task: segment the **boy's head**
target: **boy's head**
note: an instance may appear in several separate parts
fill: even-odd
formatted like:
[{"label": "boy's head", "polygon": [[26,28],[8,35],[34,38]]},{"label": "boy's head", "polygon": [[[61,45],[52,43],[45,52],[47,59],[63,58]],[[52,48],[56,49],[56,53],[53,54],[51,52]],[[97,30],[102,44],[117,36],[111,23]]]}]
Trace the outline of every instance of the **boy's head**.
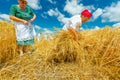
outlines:
[{"label": "boy's head", "polygon": [[82,11],[81,14],[82,21],[83,23],[88,21],[92,15],[92,13],[90,12],[86,9]]}]

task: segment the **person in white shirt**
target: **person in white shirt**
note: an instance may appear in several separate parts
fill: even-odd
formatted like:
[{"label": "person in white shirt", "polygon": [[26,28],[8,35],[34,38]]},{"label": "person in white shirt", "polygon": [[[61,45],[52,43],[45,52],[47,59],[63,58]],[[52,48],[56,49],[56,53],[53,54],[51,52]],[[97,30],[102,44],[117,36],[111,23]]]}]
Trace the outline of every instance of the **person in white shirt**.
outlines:
[{"label": "person in white shirt", "polygon": [[82,11],[81,14],[82,15],[75,15],[68,20],[67,23],[63,26],[63,30],[69,30],[73,35],[75,40],[77,41],[78,40],[78,36],[76,32],[79,31],[82,24],[83,23],[87,22],[90,18],[92,15],[93,14],[86,9]]}]

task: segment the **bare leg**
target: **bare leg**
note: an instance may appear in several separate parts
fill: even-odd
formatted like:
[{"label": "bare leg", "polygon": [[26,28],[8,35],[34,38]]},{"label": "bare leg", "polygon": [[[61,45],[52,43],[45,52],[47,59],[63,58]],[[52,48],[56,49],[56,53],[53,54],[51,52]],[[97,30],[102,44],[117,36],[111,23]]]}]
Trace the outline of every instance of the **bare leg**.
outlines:
[{"label": "bare leg", "polygon": [[28,50],[26,45],[25,47],[24,45],[23,49],[24,53],[27,53]]},{"label": "bare leg", "polygon": [[18,47],[20,55],[21,56],[25,55],[23,53],[23,46],[19,45]]},{"label": "bare leg", "polygon": [[26,53],[31,54],[33,54],[31,53],[35,50],[34,49],[33,45],[28,45],[30,46],[24,46],[24,49]]},{"label": "bare leg", "polygon": [[30,50],[30,46],[24,46],[23,49],[25,53],[28,53]]}]

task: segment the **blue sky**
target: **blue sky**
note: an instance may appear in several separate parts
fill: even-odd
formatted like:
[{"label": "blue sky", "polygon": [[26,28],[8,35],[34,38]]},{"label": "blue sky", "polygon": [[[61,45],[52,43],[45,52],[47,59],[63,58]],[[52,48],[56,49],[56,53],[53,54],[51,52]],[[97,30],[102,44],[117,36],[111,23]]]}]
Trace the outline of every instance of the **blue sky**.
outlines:
[{"label": "blue sky", "polygon": [[[33,10],[37,16],[36,20],[34,22],[35,27],[39,30],[49,31],[53,30],[53,27],[56,27],[61,29],[62,27],[65,23],[67,19],[68,19],[74,15],[81,13],[81,11],[87,8],[88,9],[93,13],[93,15],[89,22],[86,23],[82,25],[82,28],[85,29],[96,29],[101,28],[107,25],[110,26],[116,26],[120,25],[120,9],[119,11],[120,5],[120,0],[27,0],[28,2],[28,4]],[[10,20],[9,19],[9,10],[11,5],[13,4],[17,4],[17,0],[0,0],[0,19]]]}]

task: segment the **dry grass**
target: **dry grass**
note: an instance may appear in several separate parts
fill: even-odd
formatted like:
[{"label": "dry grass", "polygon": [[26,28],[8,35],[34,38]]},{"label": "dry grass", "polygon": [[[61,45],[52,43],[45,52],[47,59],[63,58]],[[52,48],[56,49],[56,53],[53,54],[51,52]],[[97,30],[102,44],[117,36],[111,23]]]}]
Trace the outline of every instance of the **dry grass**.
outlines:
[{"label": "dry grass", "polygon": [[[0,71],[0,80],[120,80],[120,32],[120,28],[115,28],[105,27],[104,29],[98,30],[85,31],[78,33],[79,35],[79,39],[76,43],[73,38],[69,32],[61,31],[56,35],[54,36],[53,40],[46,40],[44,39],[39,42],[36,42],[35,47],[36,49],[32,55],[30,55],[26,54],[24,57],[20,58],[18,57],[6,62],[1,68]],[[6,48],[8,46],[5,46],[4,50],[8,50],[10,49]],[[3,44],[7,45],[6,41],[3,42]],[[10,55],[8,54],[4,52],[5,54]],[[8,37],[10,36],[5,36]]]},{"label": "dry grass", "polygon": [[0,63],[3,63],[15,57],[16,55],[16,43],[15,34],[14,27],[12,23],[9,23],[5,21],[0,21]]}]

